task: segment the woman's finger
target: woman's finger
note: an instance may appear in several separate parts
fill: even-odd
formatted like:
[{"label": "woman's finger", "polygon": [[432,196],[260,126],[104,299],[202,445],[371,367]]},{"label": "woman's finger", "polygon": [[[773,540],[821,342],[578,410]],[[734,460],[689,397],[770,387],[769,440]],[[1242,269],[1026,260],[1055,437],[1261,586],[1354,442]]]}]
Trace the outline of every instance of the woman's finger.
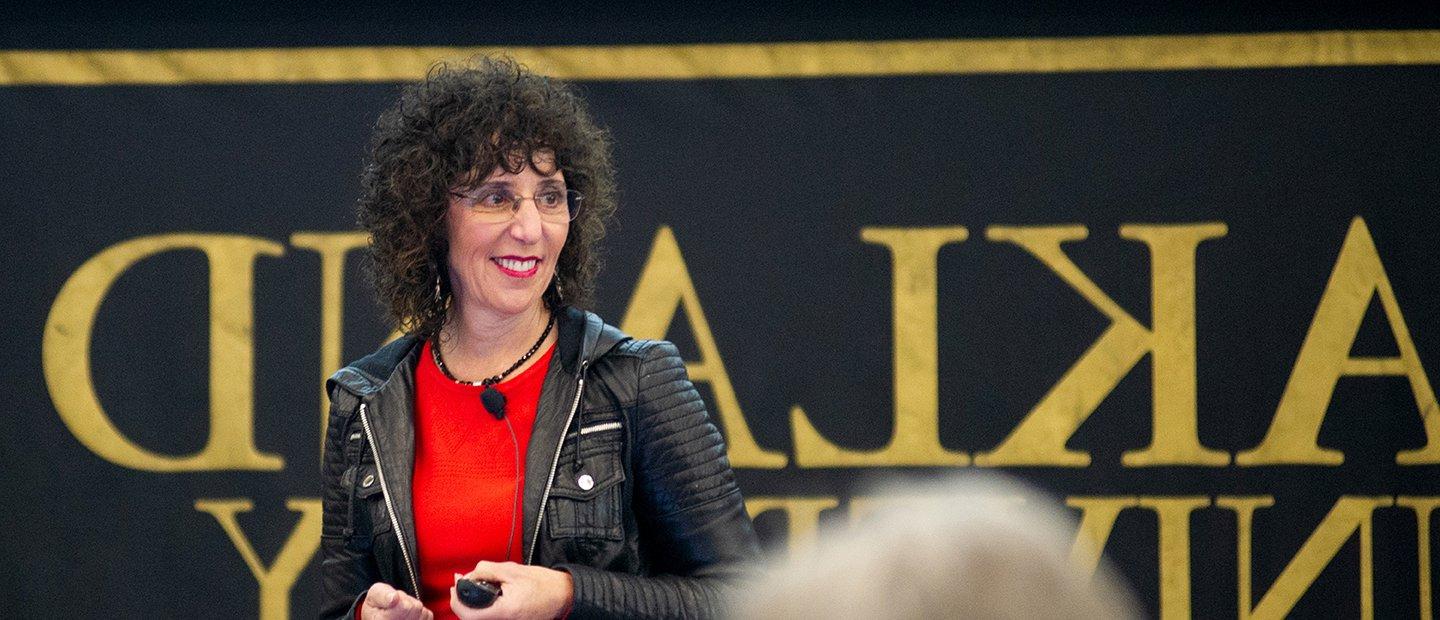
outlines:
[{"label": "woman's finger", "polygon": [[457,617],[464,618],[467,609],[470,609],[462,603],[458,598],[458,592],[456,587],[452,586],[450,589],[450,602],[452,613],[454,613]]},{"label": "woman's finger", "polygon": [[486,561],[481,561],[476,564],[475,569],[468,573],[465,577],[472,580],[479,580],[488,581],[494,583],[503,583],[509,580],[507,578],[511,573],[504,564]]},{"label": "woman's finger", "polygon": [[417,620],[423,617],[426,610],[421,602],[413,597],[405,596],[400,604],[400,608],[403,613],[403,617]]},{"label": "woman's finger", "polygon": [[398,600],[400,592],[391,586],[382,582],[377,582],[370,587],[366,595],[364,606],[370,607],[381,610],[393,608]]}]

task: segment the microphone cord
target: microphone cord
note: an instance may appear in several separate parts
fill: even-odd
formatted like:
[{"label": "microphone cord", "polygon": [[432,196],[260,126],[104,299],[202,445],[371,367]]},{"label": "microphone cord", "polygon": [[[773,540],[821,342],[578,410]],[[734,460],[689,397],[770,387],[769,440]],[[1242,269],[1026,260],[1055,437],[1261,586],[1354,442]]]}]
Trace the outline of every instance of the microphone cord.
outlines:
[{"label": "microphone cord", "polygon": [[514,458],[513,478],[514,486],[514,494],[511,504],[512,512],[505,556],[505,561],[510,561],[516,527],[516,521],[522,483],[519,473],[520,457],[518,449],[518,440],[508,415],[504,420],[511,439]]}]

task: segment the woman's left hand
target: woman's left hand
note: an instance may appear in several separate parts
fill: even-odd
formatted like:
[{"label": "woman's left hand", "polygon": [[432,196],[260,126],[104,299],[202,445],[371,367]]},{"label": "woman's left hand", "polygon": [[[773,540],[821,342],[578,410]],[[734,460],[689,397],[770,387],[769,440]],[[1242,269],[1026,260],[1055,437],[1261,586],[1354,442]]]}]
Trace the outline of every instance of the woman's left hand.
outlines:
[{"label": "woman's left hand", "polygon": [[472,580],[483,580],[500,585],[502,593],[491,606],[483,609],[472,609],[459,601],[455,586],[450,589],[452,611],[463,620],[478,620],[496,618],[506,618],[546,620],[561,617],[570,608],[573,598],[573,580],[569,573],[542,567],[507,562],[501,563],[482,561],[465,577]]}]

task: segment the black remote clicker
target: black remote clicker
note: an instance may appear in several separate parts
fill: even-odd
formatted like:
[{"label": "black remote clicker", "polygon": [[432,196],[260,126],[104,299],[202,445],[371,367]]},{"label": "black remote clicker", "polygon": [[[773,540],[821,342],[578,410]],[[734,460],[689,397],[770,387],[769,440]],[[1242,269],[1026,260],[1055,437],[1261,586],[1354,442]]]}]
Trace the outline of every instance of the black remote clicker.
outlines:
[{"label": "black remote clicker", "polygon": [[499,586],[491,582],[480,580],[471,580],[460,576],[456,581],[457,597],[465,605],[470,608],[481,609],[490,607],[501,593]]}]

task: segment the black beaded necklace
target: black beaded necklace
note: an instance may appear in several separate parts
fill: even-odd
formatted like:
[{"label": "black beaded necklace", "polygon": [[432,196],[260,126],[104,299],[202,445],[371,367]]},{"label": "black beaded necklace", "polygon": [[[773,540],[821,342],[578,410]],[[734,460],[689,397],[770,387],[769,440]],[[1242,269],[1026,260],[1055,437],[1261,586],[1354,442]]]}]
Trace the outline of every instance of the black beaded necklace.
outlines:
[{"label": "black beaded necklace", "polygon": [[555,317],[552,313],[543,332],[531,348],[511,366],[501,373],[484,379],[478,382],[457,379],[447,368],[442,358],[438,336],[432,343],[432,356],[436,365],[447,378],[456,383],[472,386],[481,386],[485,388],[481,394],[481,400],[483,405],[497,420],[505,417],[504,409],[506,402],[504,395],[494,386],[516,370],[535,354],[547,337],[555,323]]}]

